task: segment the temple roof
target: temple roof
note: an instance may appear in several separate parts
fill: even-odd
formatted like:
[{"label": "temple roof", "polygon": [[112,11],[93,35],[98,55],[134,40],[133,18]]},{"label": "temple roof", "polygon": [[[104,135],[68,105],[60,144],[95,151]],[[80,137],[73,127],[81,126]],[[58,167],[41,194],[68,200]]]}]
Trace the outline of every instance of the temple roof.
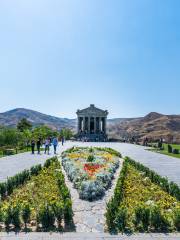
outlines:
[{"label": "temple roof", "polygon": [[77,110],[77,115],[85,115],[90,116],[90,115],[94,116],[98,116],[98,115],[102,116],[106,116],[108,115],[108,111],[107,110],[103,110],[96,107],[95,106],[94,104],[91,104],[89,107],[81,110]]}]

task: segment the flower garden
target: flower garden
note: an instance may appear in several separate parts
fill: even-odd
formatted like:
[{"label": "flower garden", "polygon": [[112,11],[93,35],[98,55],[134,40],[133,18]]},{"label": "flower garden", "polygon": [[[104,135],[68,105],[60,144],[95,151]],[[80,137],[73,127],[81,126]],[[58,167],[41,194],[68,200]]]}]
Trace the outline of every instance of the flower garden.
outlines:
[{"label": "flower garden", "polygon": [[107,148],[75,148],[75,147],[65,151],[62,155],[62,164],[66,172],[68,177],[73,183],[75,188],[78,190],[80,198],[85,200],[92,201],[99,199],[103,197],[107,189],[111,186],[111,182],[113,178],[114,174],[116,170],[119,166],[119,162],[121,155],[114,150]]},{"label": "flower garden", "polygon": [[123,164],[123,167],[120,174],[113,197],[107,205],[106,220],[108,231],[113,232],[171,232],[180,230],[180,189],[175,183],[171,182],[157,174],[141,164],[136,162],[129,158],[126,158]]},{"label": "flower garden", "polygon": [[72,204],[70,195],[69,191],[66,186],[64,181],[64,177],[62,173],[60,164],[57,158],[53,158],[48,160],[47,160],[43,167],[40,165],[31,168],[30,170],[26,170],[19,174],[13,177],[9,178],[6,183],[1,183],[0,186],[1,201],[0,204],[0,226],[1,230],[24,229],[29,229],[32,231],[41,231],[49,229],[55,229],[62,230],[68,225],[72,225]]}]

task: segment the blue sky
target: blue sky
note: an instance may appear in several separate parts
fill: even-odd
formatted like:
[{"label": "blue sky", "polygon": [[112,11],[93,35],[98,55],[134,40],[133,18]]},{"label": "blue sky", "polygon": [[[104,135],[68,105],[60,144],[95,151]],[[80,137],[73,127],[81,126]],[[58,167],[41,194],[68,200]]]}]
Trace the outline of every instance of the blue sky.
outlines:
[{"label": "blue sky", "polygon": [[167,114],[180,114],[180,16],[179,12],[180,6],[180,0],[67,0],[0,0],[0,112],[19,107],[23,107],[62,117],[75,117],[76,110],[86,107],[92,103],[103,109],[108,109],[111,117],[127,117],[142,116],[152,111],[161,112]]}]

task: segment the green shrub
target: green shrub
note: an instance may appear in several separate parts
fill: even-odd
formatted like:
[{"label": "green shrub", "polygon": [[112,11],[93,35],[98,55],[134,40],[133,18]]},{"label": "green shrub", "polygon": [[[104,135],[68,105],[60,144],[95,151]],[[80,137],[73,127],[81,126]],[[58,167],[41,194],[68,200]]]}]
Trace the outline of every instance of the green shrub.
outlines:
[{"label": "green shrub", "polygon": [[150,227],[150,210],[149,208],[140,206],[135,209],[135,219],[134,223],[137,230],[149,231],[148,230],[149,225]]},{"label": "green shrub", "polygon": [[95,159],[93,155],[89,155],[87,159],[87,162],[93,162]]},{"label": "green shrub", "polygon": [[168,220],[161,212],[159,207],[155,206],[151,211],[151,219],[150,217],[151,227],[155,228],[154,229],[154,230],[159,231],[168,231],[170,226],[170,224]]},{"label": "green shrub", "polygon": [[9,229],[9,226],[12,222],[12,215],[11,206],[9,206],[6,211],[4,217],[4,222],[7,229]]},{"label": "green shrub", "polygon": [[128,217],[127,213],[127,209],[124,207],[120,207],[118,210],[117,214],[116,215],[115,221],[117,229],[123,233],[125,232],[127,223],[127,217]]},{"label": "green shrub", "polygon": [[64,220],[67,225],[68,225],[72,224],[73,218],[72,203],[71,199],[66,199],[65,203],[64,204]]},{"label": "green shrub", "polygon": [[122,169],[120,173],[120,177],[118,179],[115,190],[114,191],[114,196],[107,205],[106,212],[106,223],[109,231],[111,232],[116,231],[117,226],[117,222],[115,221],[116,217],[116,213],[118,212],[118,209],[123,199],[124,195],[124,182],[126,177],[127,171],[127,163],[125,160],[123,163]]},{"label": "green shrub", "polygon": [[42,224],[42,228],[45,229],[49,229],[53,227],[54,227],[55,219],[54,213],[53,212],[50,206],[46,205],[47,206],[42,207],[39,212],[38,217],[38,221],[36,221]]},{"label": "green shrub", "polygon": [[56,219],[57,219],[59,229],[61,227],[61,223],[63,218],[64,212],[64,204],[62,202],[58,202],[54,204],[53,203],[52,208]]},{"label": "green shrub", "polygon": [[117,204],[114,200],[114,198],[112,198],[107,204],[105,216],[106,216],[106,224],[108,228],[108,231],[111,232],[116,231],[116,225],[115,221],[117,208]]},{"label": "green shrub", "polygon": [[13,224],[15,228],[20,228],[21,221],[20,220],[20,207],[18,206],[14,207],[13,206],[11,210],[11,214],[12,224]]},{"label": "green shrub", "polygon": [[30,207],[27,203],[22,209],[22,218],[25,225],[25,228],[27,228],[27,223],[29,223],[30,219],[31,211]]},{"label": "green shrub", "polygon": [[179,154],[179,150],[177,149],[173,149],[172,153],[175,154]]},{"label": "green shrub", "polygon": [[174,224],[178,232],[179,230],[180,232],[180,209],[178,209],[174,211]]},{"label": "green shrub", "polygon": [[6,190],[7,192],[6,188],[7,190],[7,184],[5,183],[0,183],[0,198],[4,199],[6,195]]},{"label": "green shrub", "polygon": [[172,149],[173,150],[171,145],[168,144],[168,153],[172,153]]},{"label": "green shrub", "polygon": [[144,172],[146,177],[149,177],[152,182],[158,185],[165,191],[178,200],[180,200],[180,190],[179,186],[175,183],[171,182],[168,182],[167,178],[162,177],[153,171],[141,164],[133,160],[128,157],[126,157],[125,160],[125,162],[129,163],[131,165],[136,169],[139,171]]},{"label": "green shrub", "polygon": [[31,173],[31,175],[36,176],[37,176],[42,169],[42,167],[40,163],[39,165],[38,165],[31,167],[30,171]]}]

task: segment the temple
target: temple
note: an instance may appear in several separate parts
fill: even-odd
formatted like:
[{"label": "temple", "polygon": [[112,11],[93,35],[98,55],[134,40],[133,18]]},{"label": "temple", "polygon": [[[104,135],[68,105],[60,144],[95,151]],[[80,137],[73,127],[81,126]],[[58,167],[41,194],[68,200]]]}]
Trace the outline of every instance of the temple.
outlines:
[{"label": "temple", "polygon": [[108,111],[106,109],[105,111],[100,109],[96,108],[94,104],[91,104],[90,107],[87,108],[82,110],[77,110],[78,126],[77,133],[77,137],[79,140],[88,141],[105,141],[107,140],[106,127]]}]

